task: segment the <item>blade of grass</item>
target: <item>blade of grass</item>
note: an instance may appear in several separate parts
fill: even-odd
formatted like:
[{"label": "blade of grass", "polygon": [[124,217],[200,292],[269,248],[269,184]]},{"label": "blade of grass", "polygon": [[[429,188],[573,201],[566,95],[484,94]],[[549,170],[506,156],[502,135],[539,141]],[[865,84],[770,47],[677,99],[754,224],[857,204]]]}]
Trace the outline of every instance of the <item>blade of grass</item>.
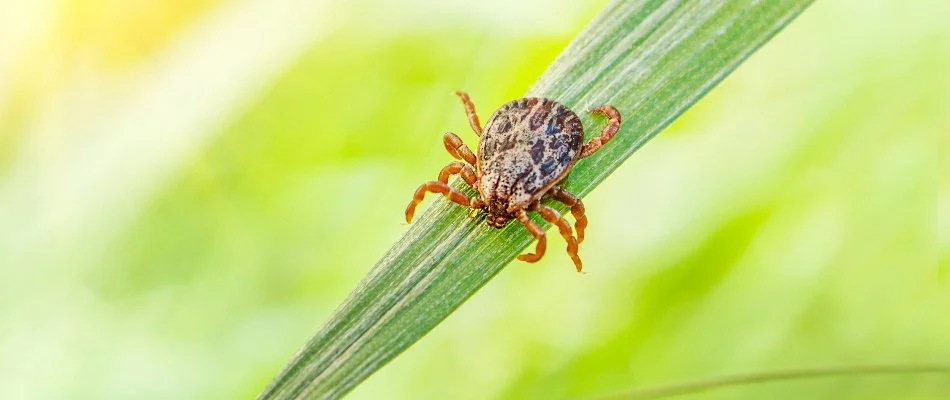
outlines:
[{"label": "blade of grass", "polygon": [[782,370],[754,373],[729,375],[715,378],[633,390],[623,393],[619,393],[593,398],[602,400],[619,399],[637,400],[666,398],[743,385],[767,383],[781,381],[839,377],[848,376],[860,376],[898,374],[942,374],[950,376],[950,365],[934,365],[928,364],[918,365],[911,364],[907,365],[876,365],[816,368]]},{"label": "blade of grass", "polygon": [[[565,187],[579,195],[584,196],[618,167],[627,157],[689,107],[809,5],[812,0],[709,0],[703,1],[643,0],[611,2],[569,45],[527,94],[555,99],[578,111],[602,104],[614,104],[626,118],[622,129],[608,145],[575,167]],[[533,240],[525,229],[514,223],[499,231],[484,224],[483,217],[469,218],[466,210],[439,197],[410,227],[406,234],[388,251],[315,336],[303,346],[283,370],[260,395],[259,399],[337,398],[353,389],[356,385],[425,335],[503,268]],[[583,122],[590,132],[597,132],[604,122],[581,112]],[[471,194],[471,189],[456,185]]]}]

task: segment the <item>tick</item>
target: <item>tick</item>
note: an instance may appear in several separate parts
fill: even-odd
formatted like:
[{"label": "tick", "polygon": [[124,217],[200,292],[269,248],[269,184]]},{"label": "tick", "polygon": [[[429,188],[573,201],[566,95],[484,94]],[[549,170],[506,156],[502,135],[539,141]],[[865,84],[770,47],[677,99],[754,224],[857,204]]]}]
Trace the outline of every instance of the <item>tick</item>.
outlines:
[{"label": "tick", "polygon": [[[579,198],[559,186],[577,162],[597,151],[617,133],[621,123],[621,116],[613,106],[606,105],[593,108],[589,112],[605,115],[609,120],[600,135],[584,144],[584,129],[578,116],[566,106],[550,99],[533,97],[516,99],[501,106],[488,120],[483,131],[473,103],[465,92],[455,92],[463,104],[471,127],[480,138],[477,156],[453,132],[444,133],[444,144],[448,152],[459,161],[452,162],[442,169],[437,180],[424,183],[416,191],[405,213],[407,222],[411,222],[416,208],[427,192],[443,194],[451,201],[466,207],[487,213],[486,224],[501,229],[515,218],[524,225],[537,241],[535,252],[518,255],[519,260],[533,263],[541,259],[546,250],[546,233],[527,215],[528,211],[535,211],[551,224],[556,225],[567,243],[567,252],[573,261],[578,272],[582,271],[582,262],[578,255],[578,244],[583,241],[587,220],[584,206]],[[573,234],[570,224],[553,208],[540,204],[545,195],[567,205],[575,219],[576,238]],[[460,191],[448,185],[449,177],[457,174],[479,194],[471,199]]]}]

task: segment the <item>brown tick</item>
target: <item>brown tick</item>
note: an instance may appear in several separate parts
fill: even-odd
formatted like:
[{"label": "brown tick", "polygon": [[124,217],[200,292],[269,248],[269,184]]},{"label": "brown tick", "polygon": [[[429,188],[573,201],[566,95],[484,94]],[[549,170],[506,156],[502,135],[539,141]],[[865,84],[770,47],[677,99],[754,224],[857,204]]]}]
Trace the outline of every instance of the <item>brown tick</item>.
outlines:
[{"label": "brown tick", "polygon": [[[444,146],[453,157],[464,162],[452,162],[441,170],[438,180],[425,183],[418,188],[405,213],[407,222],[411,222],[416,208],[427,192],[441,193],[453,202],[487,213],[487,225],[501,229],[512,219],[519,220],[538,241],[534,253],[521,254],[517,259],[528,262],[537,262],[546,251],[546,236],[544,231],[528,217],[527,211],[536,211],[547,221],[557,226],[567,243],[567,251],[578,271],[582,271],[582,263],[577,253],[579,244],[584,238],[584,230],[587,225],[584,206],[580,199],[559,186],[577,161],[594,153],[615,135],[621,125],[621,116],[613,106],[607,105],[594,108],[589,112],[602,114],[610,119],[599,136],[583,144],[584,133],[581,121],[573,111],[558,102],[545,98],[520,98],[502,105],[489,119],[483,131],[473,104],[465,92],[456,92],[463,102],[472,129],[481,137],[477,156],[452,132],[444,133]],[[577,238],[573,236],[571,226],[556,210],[540,203],[543,196],[548,196],[569,206],[576,221]],[[463,180],[477,190],[479,196],[470,198],[460,191],[448,185],[448,177],[459,173]]]}]

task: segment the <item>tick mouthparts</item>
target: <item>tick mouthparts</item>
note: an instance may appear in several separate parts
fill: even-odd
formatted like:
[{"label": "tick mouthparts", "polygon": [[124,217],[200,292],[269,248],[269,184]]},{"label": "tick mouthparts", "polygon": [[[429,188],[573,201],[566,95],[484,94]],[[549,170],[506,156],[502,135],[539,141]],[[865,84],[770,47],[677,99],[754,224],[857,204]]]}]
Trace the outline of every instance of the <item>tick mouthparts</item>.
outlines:
[{"label": "tick mouthparts", "polygon": [[487,224],[497,229],[501,229],[506,226],[510,219],[504,216],[498,215],[492,215],[490,214],[487,218]]}]

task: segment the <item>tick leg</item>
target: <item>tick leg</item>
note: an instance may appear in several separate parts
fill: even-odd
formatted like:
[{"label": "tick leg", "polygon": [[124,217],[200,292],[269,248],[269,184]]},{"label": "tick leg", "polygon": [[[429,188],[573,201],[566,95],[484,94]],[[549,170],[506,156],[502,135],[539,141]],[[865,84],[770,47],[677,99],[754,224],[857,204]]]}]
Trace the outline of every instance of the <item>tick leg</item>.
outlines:
[{"label": "tick leg", "polygon": [[468,147],[462,141],[458,136],[451,132],[446,132],[444,135],[444,144],[446,149],[454,158],[465,161],[472,165],[476,165],[476,157]]},{"label": "tick leg", "polygon": [[470,203],[471,203],[470,207],[475,210],[481,210],[485,208],[485,204],[481,198],[479,197],[475,197],[473,198],[472,198]]},{"label": "tick leg", "polygon": [[621,117],[618,111],[612,106],[606,105],[604,106],[600,106],[590,110],[591,113],[598,113],[603,114],[609,118],[608,124],[604,127],[600,136],[592,139],[585,145],[579,158],[584,158],[594,153],[610,140],[618,131],[621,123]]},{"label": "tick leg", "polygon": [[581,200],[576,196],[564,189],[559,187],[553,187],[550,192],[554,198],[556,200],[570,207],[570,210],[575,220],[575,229],[577,233],[577,238],[578,244],[583,241],[585,229],[588,225],[588,221],[585,212],[585,208]]},{"label": "tick leg", "polygon": [[460,91],[456,91],[455,93],[462,101],[471,126],[474,131],[478,136],[482,136],[482,128],[479,121],[474,105],[470,99],[468,94],[464,92]]},{"label": "tick leg", "polygon": [[533,221],[529,218],[525,210],[521,210],[517,216],[519,220],[537,240],[535,251],[535,253],[527,253],[519,255],[516,259],[531,263],[538,261],[544,255],[546,248],[546,236],[543,230]]},{"label": "tick leg", "polygon": [[578,272],[582,272],[582,262],[578,255],[578,241],[573,237],[571,228],[568,222],[555,210],[548,206],[541,206],[538,210],[539,214],[547,221],[558,227],[562,237],[567,241],[567,252],[573,261]]},{"label": "tick leg", "polygon": [[443,183],[448,183],[448,180],[451,175],[460,174],[464,181],[468,183],[470,186],[475,187],[477,178],[471,167],[461,162],[456,161],[450,163],[440,171],[438,180]]},{"label": "tick leg", "polygon": [[412,221],[416,206],[423,200],[424,196],[427,192],[439,193],[444,195],[451,201],[469,208],[472,202],[465,194],[458,190],[449,186],[445,183],[437,181],[431,181],[423,184],[417,189],[412,200],[406,210],[405,214],[407,223]]}]

